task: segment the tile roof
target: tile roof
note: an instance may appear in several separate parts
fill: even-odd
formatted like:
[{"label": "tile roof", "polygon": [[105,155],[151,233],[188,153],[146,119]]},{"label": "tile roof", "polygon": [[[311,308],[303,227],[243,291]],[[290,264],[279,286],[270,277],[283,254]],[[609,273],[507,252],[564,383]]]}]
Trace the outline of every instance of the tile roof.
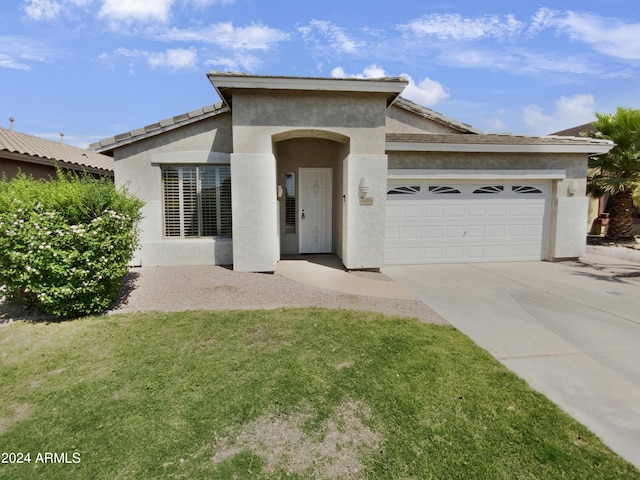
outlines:
[{"label": "tile roof", "polygon": [[146,138],[205,119],[215,115],[229,111],[229,107],[225,106],[221,101],[215,104],[207,106],[148,125],[144,127],[107,138],[90,145],[89,148],[98,152],[109,152],[118,147],[129,144],[141,139]]},{"label": "tile roof", "polygon": [[395,100],[394,105],[433,121],[440,123],[459,131],[462,133],[471,133],[482,134],[484,132],[469,125],[446,116],[440,113],[413,102],[401,96],[400,96]]},{"label": "tile roof", "polygon": [[[168,130],[186,125],[231,110],[222,101],[213,105],[207,106],[184,114],[178,115],[144,127],[107,138],[90,145],[89,148],[99,152],[109,152],[118,147],[129,144],[141,139],[150,137]],[[398,96],[394,105],[456,129],[464,133],[484,133],[466,124],[455,120]],[[232,76],[241,74],[228,74]]]},{"label": "tile roof", "polygon": [[437,133],[415,134],[405,134],[391,133],[386,135],[386,142],[435,143],[481,144],[500,144],[523,145],[609,145],[613,144],[609,140],[595,139],[587,137],[558,136],[552,135],[541,137],[524,135],[508,134],[441,134]]},{"label": "tile roof", "polygon": [[94,169],[106,172],[113,172],[113,158],[90,150],[85,150],[72,146],[39,137],[2,128],[0,128],[0,157],[3,151],[40,158],[40,159],[55,160],[65,163],[89,169]]}]

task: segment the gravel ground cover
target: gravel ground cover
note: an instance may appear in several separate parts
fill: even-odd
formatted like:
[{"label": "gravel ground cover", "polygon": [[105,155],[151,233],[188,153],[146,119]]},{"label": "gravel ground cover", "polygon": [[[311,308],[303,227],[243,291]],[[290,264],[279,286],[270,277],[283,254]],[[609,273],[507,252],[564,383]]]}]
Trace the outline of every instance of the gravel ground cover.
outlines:
[{"label": "gravel ground cover", "polygon": [[[271,309],[283,307],[305,307],[309,306],[369,311],[416,318],[426,322],[443,324],[447,323],[442,317],[418,300],[387,299],[370,296],[353,295],[331,290],[318,288],[300,283],[278,274],[269,274],[238,272],[219,266],[170,266],[133,268],[128,276],[122,301],[108,313],[149,311],[220,310],[253,309]],[[361,272],[369,278],[390,281],[388,277],[380,273]]]},{"label": "gravel ground cover", "polygon": [[[269,274],[238,272],[219,266],[164,266],[132,268],[126,278],[120,300],[106,313],[111,314],[130,312],[162,311],[217,310],[272,309],[284,307],[305,307],[309,306],[340,309],[368,311],[413,318],[429,323],[448,324],[441,316],[418,300],[389,299],[349,294],[315,287],[303,284],[278,274]],[[10,307],[0,298],[0,324],[16,320],[46,321],[52,318],[18,310]],[[382,281],[393,281],[381,273],[367,272],[353,272],[354,278],[359,276]]]}]

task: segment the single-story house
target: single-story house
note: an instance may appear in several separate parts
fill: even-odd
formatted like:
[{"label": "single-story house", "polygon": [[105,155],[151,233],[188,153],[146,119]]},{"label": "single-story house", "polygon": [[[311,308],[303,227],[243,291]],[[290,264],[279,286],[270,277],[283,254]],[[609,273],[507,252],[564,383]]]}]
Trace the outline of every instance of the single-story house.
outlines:
[{"label": "single-story house", "polygon": [[64,144],[61,140],[57,142],[13,130],[13,120],[9,129],[0,128],[0,179],[4,175],[8,179],[14,178],[19,171],[38,179],[56,178],[56,166],[64,170],[79,172],[85,172],[97,177],[106,177],[113,178],[113,158],[88,149],[83,149]]},{"label": "single-story house", "polygon": [[202,264],[232,264],[237,271],[273,272],[281,256],[310,253],[336,253],[347,269],[376,269],[388,264],[501,261],[554,260],[579,257],[584,253],[587,200],[585,193],[588,155],[606,152],[613,146],[609,141],[569,137],[535,137],[485,133],[400,97],[408,82],[404,78],[346,79],[248,75],[213,71],[207,75],[223,102],[100,141],[91,148],[114,157],[115,181],[146,201],[140,249],[134,261],[139,265]]}]

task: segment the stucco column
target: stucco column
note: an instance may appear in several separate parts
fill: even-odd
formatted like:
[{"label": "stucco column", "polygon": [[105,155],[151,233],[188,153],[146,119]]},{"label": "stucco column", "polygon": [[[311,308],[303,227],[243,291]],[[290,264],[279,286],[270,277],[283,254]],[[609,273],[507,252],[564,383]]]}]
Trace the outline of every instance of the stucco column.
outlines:
[{"label": "stucco column", "polygon": [[587,220],[589,199],[583,195],[578,197],[560,197],[553,200],[552,205],[552,226],[551,230],[552,234],[551,238],[550,259],[555,260],[578,258],[584,255],[586,250],[586,234],[584,226]]},{"label": "stucco column", "polygon": [[[347,156],[343,163],[343,179],[344,197],[342,252],[342,259],[346,269],[358,269],[379,268],[384,266],[385,208],[386,207],[387,169],[388,162],[387,155],[362,155],[352,154]],[[362,203],[359,194],[359,185],[364,176],[367,180],[369,189],[366,200]]]},{"label": "stucco column", "polygon": [[238,271],[273,272],[276,268],[279,255],[279,247],[277,225],[276,161],[274,154],[244,154],[232,153],[231,157],[232,195],[233,241],[233,268]]}]

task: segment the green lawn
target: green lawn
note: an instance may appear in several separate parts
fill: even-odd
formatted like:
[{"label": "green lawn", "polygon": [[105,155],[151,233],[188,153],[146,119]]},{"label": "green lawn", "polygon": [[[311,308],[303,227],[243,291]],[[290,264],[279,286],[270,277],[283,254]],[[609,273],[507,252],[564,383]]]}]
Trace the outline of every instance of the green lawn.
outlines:
[{"label": "green lawn", "polygon": [[[0,452],[30,453],[31,463],[0,465],[0,479],[236,479],[286,478],[291,479],[432,479],[611,479],[640,478],[640,473],[609,450],[596,437],[526,385],[455,329],[370,313],[316,309],[285,309],[270,311],[198,312],[112,315],[51,324],[14,323],[0,328]],[[68,463],[45,463],[47,452],[55,460],[67,459]]]}]

